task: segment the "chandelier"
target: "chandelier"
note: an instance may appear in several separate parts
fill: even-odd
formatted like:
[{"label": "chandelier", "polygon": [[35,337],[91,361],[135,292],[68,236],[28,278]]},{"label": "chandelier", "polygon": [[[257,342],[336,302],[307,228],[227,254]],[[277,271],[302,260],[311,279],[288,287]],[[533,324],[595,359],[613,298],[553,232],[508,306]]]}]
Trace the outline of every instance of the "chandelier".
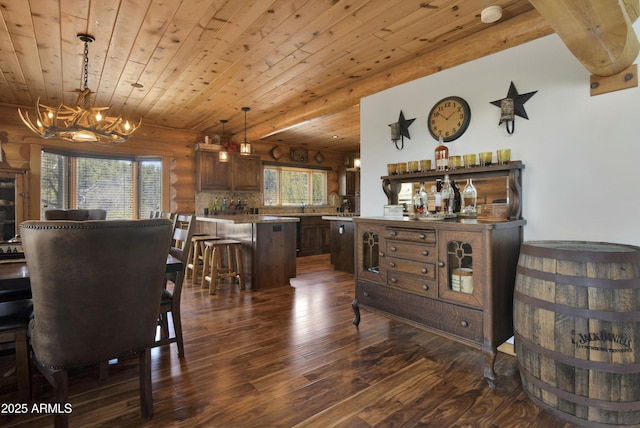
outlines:
[{"label": "chandelier", "polygon": [[93,143],[99,145],[116,145],[125,142],[129,137],[141,124],[141,120],[134,126],[120,116],[116,117],[106,116],[109,107],[93,107],[92,92],[88,87],[88,44],[94,41],[95,37],[85,34],[78,34],[77,38],[84,42],[84,54],[83,87],[79,92],[75,108],[62,104],[57,107],[52,107],[40,104],[40,97],[35,103],[35,124],[29,117],[28,112],[17,109],[22,120],[29,129],[44,139],[57,138],[73,143]]}]

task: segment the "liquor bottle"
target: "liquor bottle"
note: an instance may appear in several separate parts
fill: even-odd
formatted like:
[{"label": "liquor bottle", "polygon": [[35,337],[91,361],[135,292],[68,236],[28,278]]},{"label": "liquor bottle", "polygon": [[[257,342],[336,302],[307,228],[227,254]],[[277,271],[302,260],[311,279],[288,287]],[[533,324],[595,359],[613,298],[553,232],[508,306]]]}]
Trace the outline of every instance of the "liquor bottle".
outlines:
[{"label": "liquor bottle", "polygon": [[217,211],[221,209],[221,207],[219,201],[217,197],[215,197],[212,209],[214,210],[212,211]]},{"label": "liquor bottle", "polygon": [[445,171],[449,169],[449,150],[444,144],[443,138],[441,136],[439,139],[439,146],[434,150],[435,158],[435,162],[436,170],[441,171]]},{"label": "liquor bottle", "polygon": [[463,189],[462,196],[463,204],[462,213],[466,215],[476,215],[477,191],[472,182],[472,179],[468,179],[465,188]]},{"label": "liquor bottle", "polygon": [[452,213],[454,194],[453,196],[453,191],[451,187],[449,178],[448,174],[445,176],[441,191],[442,205],[442,212],[446,214]]},{"label": "liquor bottle", "polygon": [[421,182],[420,189],[420,196],[423,206],[423,214],[426,215],[428,214],[428,195],[425,189],[425,187],[424,182]]},{"label": "liquor bottle", "polygon": [[239,197],[236,204],[236,210],[239,210],[240,211],[244,209],[244,206],[243,206],[241,201]]},{"label": "liquor bottle", "polygon": [[428,194],[427,201],[427,211],[432,212],[436,212],[436,187],[434,184],[431,188],[431,193]]},{"label": "liquor bottle", "polygon": [[236,204],[232,198],[231,201],[228,207],[229,210],[236,210]]},{"label": "liquor bottle", "polygon": [[450,183],[454,194],[453,203],[453,208],[452,212],[455,213],[459,213],[461,210],[462,203],[461,198],[461,194],[459,189],[455,181],[456,180],[451,180]]},{"label": "liquor bottle", "polygon": [[223,198],[222,205],[221,203],[221,208],[219,209],[224,210],[228,210],[229,208],[226,198]]},{"label": "liquor bottle", "polygon": [[437,178],[436,182],[435,195],[435,212],[438,213],[442,211],[442,180]]},{"label": "liquor bottle", "polygon": [[413,196],[414,212],[417,214],[422,214],[423,212],[423,203],[420,194],[420,190],[416,188],[414,198]]}]

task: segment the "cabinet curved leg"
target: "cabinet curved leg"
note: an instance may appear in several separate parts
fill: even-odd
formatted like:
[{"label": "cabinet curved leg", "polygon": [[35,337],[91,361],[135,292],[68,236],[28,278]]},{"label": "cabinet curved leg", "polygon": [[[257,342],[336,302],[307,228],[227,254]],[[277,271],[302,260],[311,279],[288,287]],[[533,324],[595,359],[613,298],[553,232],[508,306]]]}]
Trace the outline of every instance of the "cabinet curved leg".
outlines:
[{"label": "cabinet curved leg", "polygon": [[361,317],[360,316],[360,311],[358,305],[358,300],[356,297],[352,302],[352,308],[354,312],[355,316],[354,320],[351,322],[355,325],[358,326],[360,322]]},{"label": "cabinet curved leg", "polygon": [[485,367],[484,365],[484,376],[489,386],[494,391],[496,387],[496,374],[494,370],[494,367],[498,349],[494,348],[489,350],[485,349],[483,350]]}]

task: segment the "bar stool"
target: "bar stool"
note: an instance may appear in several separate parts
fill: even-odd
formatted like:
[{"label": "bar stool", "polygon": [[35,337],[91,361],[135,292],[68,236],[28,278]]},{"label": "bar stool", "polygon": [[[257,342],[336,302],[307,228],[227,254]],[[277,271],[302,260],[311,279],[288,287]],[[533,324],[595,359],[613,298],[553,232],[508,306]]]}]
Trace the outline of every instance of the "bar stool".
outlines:
[{"label": "bar stool", "polygon": [[[208,281],[210,294],[215,294],[217,282],[226,278],[238,278],[239,286],[241,290],[245,287],[241,250],[241,242],[236,240],[221,239],[223,240],[209,240],[204,242],[205,251],[204,252],[204,260],[202,281],[201,286],[206,287]],[[226,254],[227,265],[223,267],[223,261],[222,254],[223,250]]]},{"label": "bar stool", "polygon": [[200,270],[203,266],[204,254],[205,247],[204,246],[205,241],[212,240],[219,240],[220,238],[214,235],[202,234],[194,234],[192,238],[185,275],[186,279],[192,278],[192,283],[195,284],[202,281],[199,275]]}]

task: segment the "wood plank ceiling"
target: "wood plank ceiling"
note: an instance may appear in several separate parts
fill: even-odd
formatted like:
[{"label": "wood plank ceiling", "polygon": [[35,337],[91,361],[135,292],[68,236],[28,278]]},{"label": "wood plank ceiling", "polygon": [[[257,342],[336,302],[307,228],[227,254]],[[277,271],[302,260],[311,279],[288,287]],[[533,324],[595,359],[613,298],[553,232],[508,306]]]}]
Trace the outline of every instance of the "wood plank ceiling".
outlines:
[{"label": "wood plank ceiling", "polygon": [[[244,123],[243,105],[251,108],[247,115],[247,139],[350,152],[359,151],[359,98],[381,90],[552,32],[551,28],[527,0],[98,0],[0,0],[0,103],[33,109],[37,99],[48,105],[75,105],[77,91],[82,85],[83,44],[75,37],[80,33],[92,34],[97,40],[89,46],[88,87],[95,92],[95,105],[111,105],[112,111],[150,124],[217,134],[221,133],[220,119],[229,119],[224,131],[242,139]],[[480,22],[481,10],[490,5],[502,5],[504,17],[494,25]]]}]

